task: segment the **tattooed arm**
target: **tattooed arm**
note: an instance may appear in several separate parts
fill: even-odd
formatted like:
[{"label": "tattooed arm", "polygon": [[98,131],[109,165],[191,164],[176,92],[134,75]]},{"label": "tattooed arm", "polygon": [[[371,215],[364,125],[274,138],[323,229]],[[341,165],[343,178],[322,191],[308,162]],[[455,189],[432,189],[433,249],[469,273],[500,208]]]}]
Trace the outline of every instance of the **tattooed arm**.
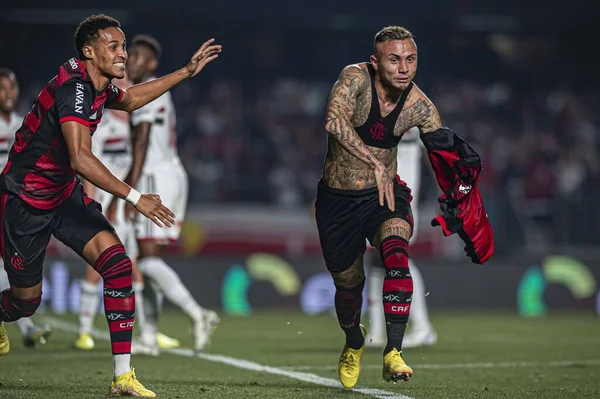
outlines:
[{"label": "tattooed arm", "polygon": [[417,126],[422,134],[426,134],[434,131],[442,127],[441,119],[437,109],[434,105],[425,95],[423,99],[418,101],[420,112],[419,121],[417,122]]},{"label": "tattooed arm", "polygon": [[383,163],[378,160],[357,133],[351,121],[357,105],[357,96],[369,87],[364,71],[357,66],[347,66],[342,71],[331,92],[328,105],[325,129],[331,136],[335,138],[346,151],[374,169],[379,195],[380,205],[384,206],[384,197],[392,211],[395,209],[392,178]]},{"label": "tattooed arm", "polygon": [[351,65],[343,69],[330,94],[327,112],[327,118],[325,127],[326,131],[338,141],[346,151],[362,161],[374,169],[380,163],[374,155],[359,136],[351,122],[352,118],[354,114],[358,95],[367,88],[367,80],[364,72],[359,67]]}]

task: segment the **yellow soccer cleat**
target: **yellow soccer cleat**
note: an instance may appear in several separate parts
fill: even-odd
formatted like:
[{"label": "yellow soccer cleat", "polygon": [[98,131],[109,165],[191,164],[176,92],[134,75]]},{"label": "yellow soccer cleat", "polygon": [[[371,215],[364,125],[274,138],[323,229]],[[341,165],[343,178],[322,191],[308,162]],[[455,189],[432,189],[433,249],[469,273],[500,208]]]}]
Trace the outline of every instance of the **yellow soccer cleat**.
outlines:
[{"label": "yellow soccer cleat", "polygon": [[137,379],[133,367],[130,372],[125,373],[113,379],[109,391],[108,396],[115,397],[129,396],[136,397],[155,398],[157,394],[145,388]]},{"label": "yellow soccer cleat", "polygon": [[5,356],[9,353],[10,349],[10,343],[8,335],[3,322],[0,322],[0,356]]},{"label": "yellow soccer cleat", "polygon": [[396,381],[401,380],[407,381],[411,378],[413,374],[413,370],[406,364],[402,357],[400,352],[395,348],[386,354],[383,359],[383,365],[382,376],[385,381],[391,381],[395,383]]},{"label": "yellow soccer cleat", "polygon": [[75,343],[74,342],[75,347],[81,350],[90,350],[94,349],[95,345],[95,343],[93,339],[90,334],[86,333],[81,333]]},{"label": "yellow soccer cleat", "polygon": [[159,348],[164,349],[166,349],[179,348],[181,345],[180,341],[174,338],[172,338],[166,335],[159,332],[156,335],[156,340]]},{"label": "yellow soccer cleat", "polygon": [[[345,388],[352,388],[357,384],[360,373],[360,361],[365,348],[364,344],[361,348],[357,350],[349,348],[346,344],[339,360],[338,369],[339,380]],[[366,337],[366,328],[361,324],[360,327],[363,337]]]}]

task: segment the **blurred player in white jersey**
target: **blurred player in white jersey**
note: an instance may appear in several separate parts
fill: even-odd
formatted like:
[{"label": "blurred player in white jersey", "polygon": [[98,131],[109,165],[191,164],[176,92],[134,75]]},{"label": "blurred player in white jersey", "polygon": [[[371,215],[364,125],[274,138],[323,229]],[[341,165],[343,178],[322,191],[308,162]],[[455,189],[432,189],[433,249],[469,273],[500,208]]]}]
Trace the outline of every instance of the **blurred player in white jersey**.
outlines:
[{"label": "blurred player in white jersey", "polygon": [[[214,329],[220,320],[215,311],[201,308],[174,270],[161,257],[161,251],[163,246],[178,239],[186,209],[188,193],[188,179],[177,153],[175,123],[175,111],[170,93],[167,92],[160,97],[131,114],[131,125],[133,129],[133,162],[125,182],[143,192],[151,188],[160,196],[162,203],[169,207],[176,216],[176,223],[171,229],[162,229],[137,217],[136,232],[139,249],[139,269],[145,277],[146,287],[144,294],[146,321],[138,324],[140,338],[132,344],[132,353],[155,355],[159,353],[156,338],[158,319],[163,296],[184,311],[191,319],[195,350],[202,350],[207,344]],[[161,45],[153,38],[146,35],[135,36],[129,48],[127,68],[129,78],[136,84],[152,80],[158,65],[161,53]],[[129,209],[126,214],[136,215]]]},{"label": "blurred player in white jersey", "polygon": [[[132,162],[129,118],[129,114],[125,112],[106,109],[92,140],[92,152],[118,179],[124,179],[129,171]],[[94,320],[99,308],[101,277],[91,266],[87,264],[85,277],[81,283],[81,292],[79,322],[79,334],[74,346],[83,350],[90,350],[94,348],[95,344],[91,334],[94,327]],[[135,233],[135,226],[125,216],[124,201],[119,201],[114,215],[109,215],[110,220],[133,263],[133,289],[139,299],[136,303],[136,323],[144,323],[144,314],[142,297],[144,288],[143,279],[136,265],[138,250]],[[100,203],[105,213],[114,196],[106,192],[98,189],[87,181],[83,181],[86,193]],[[158,340],[162,347],[174,347],[179,346],[179,342],[159,333]],[[129,85],[126,79],[112,81],[123,90]]]},{"label": "blurred player in white jersey", "polygon": [[[2,68],[0,71],[0,168],[4,168],[8,159],[8,154],[15,138],[15,133],[20,127],[24,118],[14,111],[18,103],[19,93],[18,81],[14,72],[8,69]],[[51,331],[49,326],[37,327],[30,318],[21,318],[16,322],[22,334],[23,342],[26,347],[34,347],[38,343],[45,343]],[[9,288],[9,283],[2,259],[0,259],[0,291]]]},{"label": "blurred player in white jersey", "polygon": [[[402,347],[407,348],[436,344],[437,336],[429,320],[425,296],[426,292],[422,277],[413,259],[409,257],[409,265],[414,287],[412,299],[411,312],[409,318],[409,331],[404,337]],[[398,165],[397,173],[411,190],[413,198],[411,202],[414,220],[414,226],[411,241],[415,240],[418,229],[418,197],[421,179],[421,160],[423,149],[419,139],[419,132],[416,127],[406,132],[398,145],[398,151],[397,155]],[[374,249],[370,248],[366,261],[369,267],[368,280],[368,300],[369,306],[368,311],[370,322],[370,339],[366,340],[367,345],[378,347],[385,347],[387,340],[383,306],[381,300],[381,291],[384,279],[385,271],[379,256]]]}]

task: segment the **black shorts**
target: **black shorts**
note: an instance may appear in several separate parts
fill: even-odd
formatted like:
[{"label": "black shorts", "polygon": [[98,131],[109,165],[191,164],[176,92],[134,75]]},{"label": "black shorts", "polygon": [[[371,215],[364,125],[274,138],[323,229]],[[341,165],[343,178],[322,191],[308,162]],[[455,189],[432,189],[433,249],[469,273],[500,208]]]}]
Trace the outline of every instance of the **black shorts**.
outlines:
[{"label": "black shorts", "polygon": [[377,187],[360,190],[342,190],[332,188],[320,181],[318,185],[316,204],[316,219],[321,245],[327,268],[331,273],[344,271],[350,267],[357,257],[366,251],[366,238],[372,243],[375,236],[384,222],[393,218],[399,218],[408,222],[413,228],[413,219],[410,203],[412,198],[410,189],[397,176],[394,180],[395,209],[393,213],[386,204],[382,207],[379,203],[379,195]]},{"label": "black shorts", "polygon": [[0,188],[0,249],[4,262],[4,266],[12,286],[26,288],[34,286],[42,281],[42,269],[47,246],[52,235],[82,256],[85,245],[98,233],[105,230],[114,231],[111,225],[102,213],[100,204],[84,194],[83,188],[80,183],[75,188],[70,196],[57,208],[49,210],[42,210],[35,208],[28,204],[19,197]]}]

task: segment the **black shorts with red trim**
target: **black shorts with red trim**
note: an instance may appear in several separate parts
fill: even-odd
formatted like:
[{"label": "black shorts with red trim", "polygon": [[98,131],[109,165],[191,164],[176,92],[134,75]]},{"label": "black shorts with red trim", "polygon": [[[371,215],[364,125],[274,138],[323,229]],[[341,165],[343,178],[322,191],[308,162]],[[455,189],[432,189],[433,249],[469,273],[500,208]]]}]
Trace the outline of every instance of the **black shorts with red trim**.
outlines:
[{"label": "black shorts with red trim", "polygon": [[341,272],[349,268],[359,255],[364,254],[366,247],[366,239],[373,243],[374,238],[383,223],[390,219],[399,218],[408,222],[413,228],[413,217],[410,203],[412,199],[410,188],[397,176],[394,180],[395,211],[391,211],[387,205],[381,206],[379,202],[379,193],[377,187],[360,190],[344,190],[332,188],[320,181],[318,185],[316,204],[316,219],[322,251],[328,270],[333,273]]},{"label": "black shorts with red trim", "polygon": [[0,188],[0,249],[11,286],[26,288],[34,286],[42,281],[42,272],[46,249],[52,235],[83,257],[84,246],[98,233],[105,230],[115,231],[102,212],[100,204],[89,197],[84,193],[82,185],[78,184],[68,198],[57,208],[49,210],[38,209],[28,204],[18,196]]}]

